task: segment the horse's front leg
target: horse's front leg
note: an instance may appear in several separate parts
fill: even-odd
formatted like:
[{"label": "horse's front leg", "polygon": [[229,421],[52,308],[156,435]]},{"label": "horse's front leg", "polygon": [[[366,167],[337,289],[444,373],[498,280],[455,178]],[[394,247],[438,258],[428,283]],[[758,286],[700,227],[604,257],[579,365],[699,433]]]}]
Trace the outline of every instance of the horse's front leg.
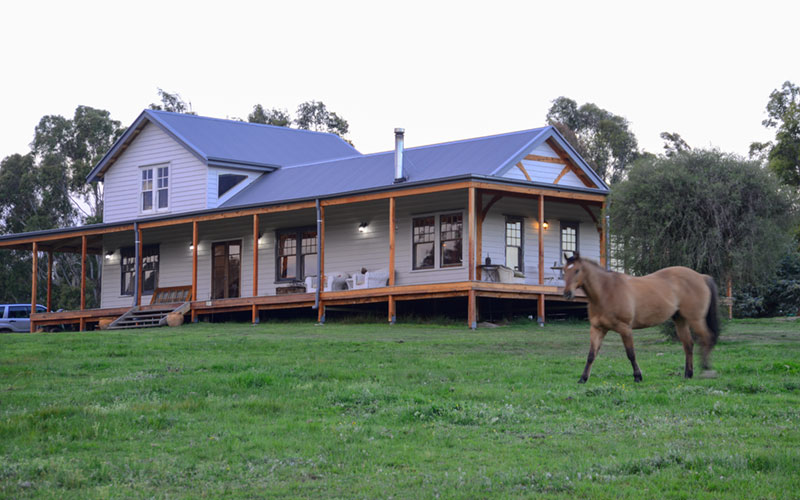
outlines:
[{"label": "horse's front leg", "polygon": [[621,325],[616,329],[620,334],[628,358],[631,363],[633,369],[634,381],[637,382],[642,382],[642,375],[639,367],[636,361],[633,340],[633,330],[627,325]]},{"label": "horse's front leg", "polygon": [[606,334],[608,330],[604,328],[592,325],[590,331],[590,348],[585,367],[583,372],[578,382],[581,383],[585,383],[588,379],[590,375],[592,365],[599,351]]}]

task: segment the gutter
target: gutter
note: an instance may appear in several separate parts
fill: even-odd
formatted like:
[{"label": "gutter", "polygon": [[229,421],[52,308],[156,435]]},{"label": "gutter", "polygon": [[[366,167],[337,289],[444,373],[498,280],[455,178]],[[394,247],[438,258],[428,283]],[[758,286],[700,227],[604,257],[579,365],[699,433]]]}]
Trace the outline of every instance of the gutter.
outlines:
[{"label": "gutter", "polygon": [[213,209],[198,210],[145,218],[132,219],[115,222],[31,232],[0,236],[0,241],[8,241],[42,235],[66,233],[94,229],[108,228],[131,224],[159,221],[190,217],[197,215],[221,214],[238,210],[313,201],[321,201],[363,194],[378,193],[393,191],[401,192],[407,189],[448,184],[460,181],[484,181],[492,184],[538,188],[550,190],[554,192],[570,192],[591,194],[608,196],[610,190],[565,186],[555,186],[551,184],[500,178],[489,175],[463,174],[456,176],[419,181],[405,181],[400,189],[394,184],[335,193],[298,198],[277,200],[266,202],[260,202]]}]

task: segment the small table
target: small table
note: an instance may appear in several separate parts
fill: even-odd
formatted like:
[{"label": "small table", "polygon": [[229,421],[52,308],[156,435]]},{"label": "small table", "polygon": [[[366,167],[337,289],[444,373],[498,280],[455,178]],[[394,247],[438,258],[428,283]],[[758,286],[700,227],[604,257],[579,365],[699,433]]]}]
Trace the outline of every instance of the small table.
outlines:
[{"label": "small table", "polygon": [[549,268],[553,271],[554,277],[550,279],[555,281],[563,279],[563,266],[559,266],[555,264]]},{"label": "small table", "polygon": [[500,282],[499,274],[499,265],[481,265],[477,267],[479,267],[484,274],[481,276],[486,279],[483,281],[492,282]]}]

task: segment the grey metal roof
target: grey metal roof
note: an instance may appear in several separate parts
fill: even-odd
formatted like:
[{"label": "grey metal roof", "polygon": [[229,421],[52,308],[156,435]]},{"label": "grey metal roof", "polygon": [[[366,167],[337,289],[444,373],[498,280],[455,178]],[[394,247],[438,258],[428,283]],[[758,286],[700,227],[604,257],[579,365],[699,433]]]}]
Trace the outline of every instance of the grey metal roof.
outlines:
[{"label": "grey metal roof", "polygon": [[[323,197],[338,193],[345,193],[393,186],[394,180],[394,150],[357,157],[293,166],[264,174],[241,192],[222,205],[226,208],[276,202],[282,200]],[[406,182],[418,182],[449,178],[465,175],[496,176],[507,166],[515,164],[533,147],[551,137],[564,140],[553,127],[545,127],[530,130],[406,149],[404,154]],[[580,157],[575,157],[576,163],[592,177],[600,188],[595,192],[606,193],[608,188]]]},{"label": "grey metal roof", "polygon": [[357,156],[361,156],[358,151],[337,135],[333,134],[282,127],[153,110],[144,111],[87,176],[89,182],[101,177],[146,123],[152,122],[161,128],[208,165],[248,167],[264,171],[268,171],[287,166]]}]

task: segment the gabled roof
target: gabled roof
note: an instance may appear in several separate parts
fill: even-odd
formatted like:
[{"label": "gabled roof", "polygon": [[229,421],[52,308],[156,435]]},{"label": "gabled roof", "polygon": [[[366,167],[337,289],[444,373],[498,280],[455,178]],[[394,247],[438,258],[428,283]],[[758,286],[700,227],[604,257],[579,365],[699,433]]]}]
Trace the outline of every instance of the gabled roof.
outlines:
[{"label": "gabled roof", "polygon": [[[608,187],[603,181],[574,150],[555,128],[549,126],[535,129],[406,149],[404,153],[404,171],[407,181],[414,183],[469,175],[480,176],[499,176],[518,162],[532,149],[549,139],[555,140],[565,153],[594,181],[598,188],[591,191],[603,194],[608,193]],[[334,194],[392,187],[394,183],[394,150],[380,153],[294,166],[263,174],[260,178],[222,205],[225,209],[230,207],[273,203],[278,201],[330,196]]]},{"label": "gabled roof", "polygon": [[338,136],[333,134],[282,127],[153,110],[143,111],[135,121],[87,176],[88,183],[101,178],[105,172],[141,131],[147,123],[153,123],[185,147],[207,165],[243,168],[268,172],[286,166],[350,157],[361,155],[358,151]]}]

